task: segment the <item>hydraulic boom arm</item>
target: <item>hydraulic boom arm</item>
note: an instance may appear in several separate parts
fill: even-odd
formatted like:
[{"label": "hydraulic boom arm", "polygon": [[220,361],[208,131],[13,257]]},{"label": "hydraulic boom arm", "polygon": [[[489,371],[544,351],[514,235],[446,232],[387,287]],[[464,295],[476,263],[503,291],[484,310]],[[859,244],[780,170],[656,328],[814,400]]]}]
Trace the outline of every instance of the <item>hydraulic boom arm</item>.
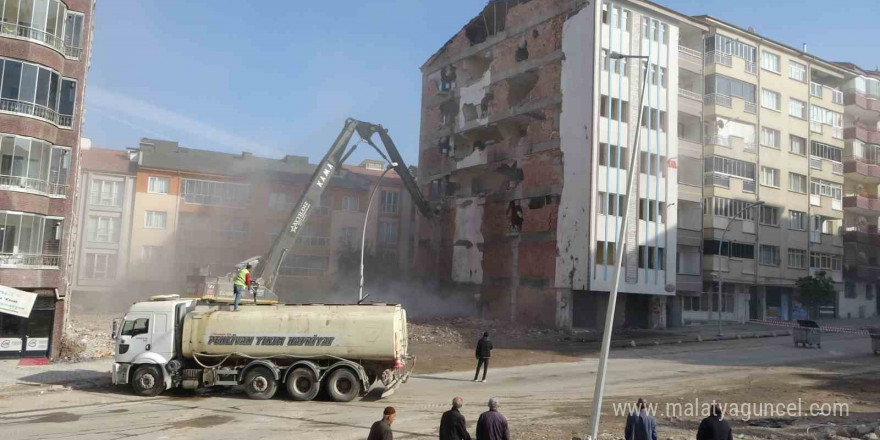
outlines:
[{"label": "hydraulic boom arm", "polygon": [[[310,215],[313,207],[319,202],[321,195],[329,183],[333,173],[338,171],[360,142],[354,145],[346,152],[347,146],[355,131],[363,141],[378,151],[381,156],[390,162],[411,195],[414,203],[424,217],[431,218],[432,212],[394,144],[387,132],[382,126],[347,118],[343,129],[317,167],[306,189],[294,207],[285,227],[273,243],[268,254],[261,257],[252,275],[257,284],[268,290],[273,290],[280,266],[286,254],[290,250]],[[378,134],[387,156],[375,144],[372,139],[373,134]]]}]

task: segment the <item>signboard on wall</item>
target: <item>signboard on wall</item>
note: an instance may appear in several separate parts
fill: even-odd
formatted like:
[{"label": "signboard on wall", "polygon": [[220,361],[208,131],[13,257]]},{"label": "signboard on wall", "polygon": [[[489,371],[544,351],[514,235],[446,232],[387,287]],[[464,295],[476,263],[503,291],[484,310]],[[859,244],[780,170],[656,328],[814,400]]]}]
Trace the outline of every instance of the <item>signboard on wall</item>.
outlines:
[{"label": "signboard on wall", "polygon": [[5,286],[0,285],[0,313],[6,313],[26,318],[28,318],[30,314],[37,296],[36,294]]},{"label": "signboard on wall", "polygon": [[27,344],[26,351],[48,351],[48,338],[27,338]]},{"label": "signboard on wall", "polygon": [[0,338],[0,352],[15,351],[21,351],[22,347],[22,338]]}]

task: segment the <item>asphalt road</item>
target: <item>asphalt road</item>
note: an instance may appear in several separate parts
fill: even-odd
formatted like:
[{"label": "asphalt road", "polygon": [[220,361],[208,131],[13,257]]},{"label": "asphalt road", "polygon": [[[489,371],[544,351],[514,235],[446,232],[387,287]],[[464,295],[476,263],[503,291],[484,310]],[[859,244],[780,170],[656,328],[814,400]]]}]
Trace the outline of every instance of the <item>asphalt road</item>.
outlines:
[{"label": "asphalt road", "polygon": [[[463,412],[472,426],[490,396],[497,396],[501,401],[501,410],[513,425],[557,417],[560,405],[572,412],[589,414],[597,361],[594,357],[575,363],[546,364],[503,369],[490,369],[488,384],[472,383],[470,372],[415,376],[392,396],[380,401],[366,399],[344,404],[320,401],[303,403],[288,401],[282,391],[271,401],[251,401],[241,393],[231,392],[194,397],[163,395],[152,399],[131,396],[126,388],[50,393],[0,399],[0,440],[21,439],[228,439],[365,439],[372,423],[380,417],[382,409],[388,404],[396,407],[398,415],[393,427],[396,439],[435,438],[441,412],[446,410],[452,397],[461,396],[465,401]],[[823,349],[794,348],[790,337],[639,348],[616,351],[610,360],[606,397],[610,399],[643,395],[660,395],[689,388],[736,386],[746,380],[786,371],[817,373],[832,371],[876,376],[880,371],[880,359],[871,355],[867,338],[842,335],[823,335]]]}]

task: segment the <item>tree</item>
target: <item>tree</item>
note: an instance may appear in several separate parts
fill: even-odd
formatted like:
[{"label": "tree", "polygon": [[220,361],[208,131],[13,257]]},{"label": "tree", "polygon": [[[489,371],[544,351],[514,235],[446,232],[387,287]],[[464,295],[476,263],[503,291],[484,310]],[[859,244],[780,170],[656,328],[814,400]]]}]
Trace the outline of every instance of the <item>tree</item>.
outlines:
[{"label": "tree", "polygon": [[815,275],[803,277],[797,280],[797,285],[801,293],[801,302],[802,302],[812,318],[818,317],[820,307],[826,305],[833,304],[836,294],[832,280],[826,276],[825,271],[818,271]]}]

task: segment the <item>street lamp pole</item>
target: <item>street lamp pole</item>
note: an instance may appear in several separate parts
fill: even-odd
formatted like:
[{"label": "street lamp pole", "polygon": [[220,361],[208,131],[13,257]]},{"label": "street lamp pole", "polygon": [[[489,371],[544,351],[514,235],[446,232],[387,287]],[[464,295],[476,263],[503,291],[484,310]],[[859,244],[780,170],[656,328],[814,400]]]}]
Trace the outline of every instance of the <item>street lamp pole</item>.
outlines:
[{"label": "street lamp pole", "polygon": [[[629,201],[633,191],[634,176],[637,163],[636,159],[639,155],[639,138],[644,110],[643,103],[647,88],[649,65],[646,60],[641,87],[639,102],[639,114],[634,137],[633,146],[630,150],[630,161],[627,173],[626,193],[627,198],[622,211],[621,225],[615,243],[614,268],[612,275],[612,285],[609,293],[604,330],[593,400],[593,409],[591,419],[591,438],[594,440],[598,439],[599,422],[606,375],[616,301],[619,285],[620,272],[624,251],[629,205]],[[609,59],[648,59],[648,56],[623,55],[617,52],[609,53]]]},{"label": "street lamp pole", "polygon": [[366,210],[362,233],[362,239],[360,253],[359,287],[359,292],[358,305],[362,302],[364,298],[363,292],[364,282],[364,258],[365,242],[366,228],[372,203],[376,192],[380,185],[382,179],[386,173],[398,165],[396,162],[392,162],[382,173],[380,176],[371,192]]},{"label": "street lamp pole", "polygon": [[[734,220],[743,212],[752,208],[765,204],[765,201],[759,201],[745,206],[737,212],[733,214],[721,236],[721,239],[719,245],[719,255],[723,246],[724,238]],[[718,280],[719,278],[718,305],[718,336],[723,336],[722,329],[722,304],[723,282],[723,272],[719,271]],[[728,263],[729,261],[732,249],[732,245],[728,245]],[[759,256],[752,255],[756,258]]]}]

